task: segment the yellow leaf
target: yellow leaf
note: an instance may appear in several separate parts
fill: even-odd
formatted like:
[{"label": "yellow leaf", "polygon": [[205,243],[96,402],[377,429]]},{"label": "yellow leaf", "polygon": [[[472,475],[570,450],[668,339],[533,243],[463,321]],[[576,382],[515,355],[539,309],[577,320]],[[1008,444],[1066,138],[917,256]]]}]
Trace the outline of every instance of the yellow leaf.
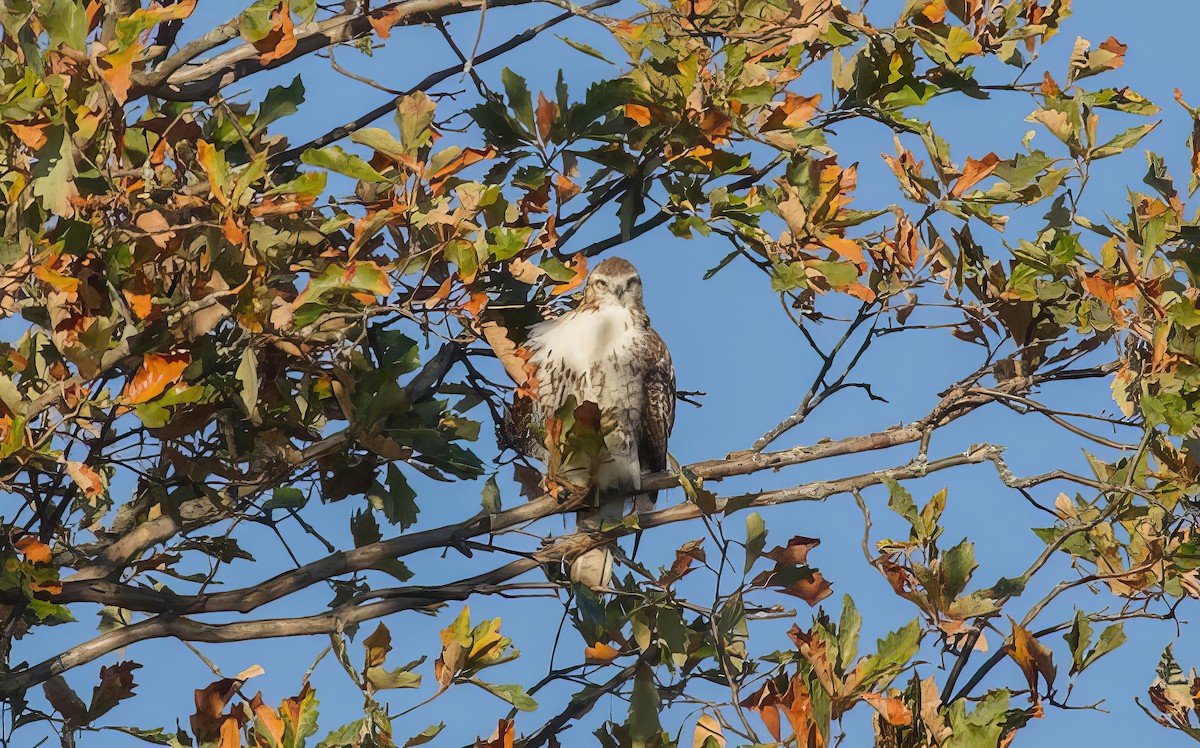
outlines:
[{"label": "yellow leaf", "polygon": [[124,104],[128,97],[128,92],[132,84],[131,77],[133,70],[133,64],[144,48],[142,44],[137,41],[123,49],[117,50],[104,55],[99,58],[108,67],[101,67],[100,74],[108,84],[113,93],[114,97],[120,104]]},{"label": "yellow leaf", "polygon": [[983,51],[981,44],[963,27],[956,26],[951,28],[944,42],[943,46],[949,58],[956,64],[965,57],[979,54]]},{"label": "yellow leaf", "polygon": [[693,737],[693,748],[703,748],[710,737],[722,748],[726,745],[726,740],[723,736],[719,722],[715,718],[708,714],[704,714],[698,719]]}]

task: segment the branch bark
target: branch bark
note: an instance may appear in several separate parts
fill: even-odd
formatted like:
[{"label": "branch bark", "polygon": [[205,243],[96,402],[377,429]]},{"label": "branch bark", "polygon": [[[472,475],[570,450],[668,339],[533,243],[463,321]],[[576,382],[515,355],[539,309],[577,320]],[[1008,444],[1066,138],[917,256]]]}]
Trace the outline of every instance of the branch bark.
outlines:
[{"label": "branch bark", "polygon": [[[225,24],[165,61],[161,67],[168,75],[151,74],[143,77],[132,94],[136,97],[150,94],[167,100],[188,101],[206,100],[228,85],[253,74],[286,65],[315,51],[363,37],[373,32],[371,20],[390,17],[393,26],[411,25],[435,17],[439,18],[477,10],[483,5],[482,0],[407,0],[385,4],[365,14],[340,14],[296,32],[296,47],[287,55],[267,63],[260,62],[260,53],[252,44],[244,43],[210,58],[190,68],[184,68],[191,59],[236,37],[238,28],[235,22]],[[489,0],[488,6],[496,7],[532,4],[533,0]]]}]

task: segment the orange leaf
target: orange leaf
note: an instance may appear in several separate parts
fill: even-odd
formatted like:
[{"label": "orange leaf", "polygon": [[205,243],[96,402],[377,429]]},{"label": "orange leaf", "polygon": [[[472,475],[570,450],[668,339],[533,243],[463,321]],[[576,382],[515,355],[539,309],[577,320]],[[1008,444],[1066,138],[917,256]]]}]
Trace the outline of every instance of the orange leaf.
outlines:
[{"label": "orange leaf", "polygon": [[968,189],[973,186],[993,172],[1002,160],[994,153],[990,153],[981,160],[977,160],[968,157],[962,176],[956,181],[951,190],[951,196],[959,197]]},{"label": "orange leaf", "polygon": [[159,396],[169,386],[177,382],[190,362],[190,355],[186,353],[172,353],[167,355],[153,354],[144,354],[142,366],[127,383],[121,397],[122,404],[133,405],[147,402]]},{"label": "orange leaf", "polygon": [[251,706],[256,717],[270,734],[274,738],[275,744],[282,744],[285,731],[285,725],[277,712],[261,701],[261,692],[252,699]]},{"label": "orange leaf", "polygon": [[593,646],[589,646],[585,648],[585,659],[588,663],[597,664],[601,664],[610,662],[619,656],[619,651],[607,644],[602,642],[598,642]]},{"label": "orange leaf", "polygon": [[710,141],[714,143],[726,140],[732,131],[732,119],[724,112],[715,108],[708,108],[702,115],[697,123],[701,130]]},{"label": "orange leaf", "polygon": [[1099,45],[1099,49],[1113,54],[1114,58],[1105,65],[1109,69],[1116,69],[1124,65],[1124,57],[1128,49],[1128,45],[1123,44],[1111,36]]},{"label": "orange leaf", "polygon": [[489,145],[486,149],[468,148],[464,149],[436,172],[429,179],[430,187],[435,195],[439,194],[446,179],[465,168],[480,161],[493,157],[497,151]]},{"label": "orange leaf", "polygon": [[45,266],[39,265],[33,269],[34,275],[41,280],[49,285],[55,290],[66,294],[67,301],[72,302],[76,300],[80,283],[78,278],[67,276]]},{"label": "orange leaf", "polygon": [[587,270],[586,257],[581,253],[576,253],[571,260],[565,263],[566,266],[574,270],[574,275],[571,279],[564,283],[554,286],[552,289],[552,295],[561,295],[571,291],[581,286],[587,276]]},{"label": "orange leaf", "polygon": [[153,302],[150,294],[138,294],[124,288],[123,293],[130,308],[138,319],[144,320],[149,317],[153,310]]},{"label": "orange leaf", "polygon": [[540,138],[544,142],[548,142],[550,129],[558,112],[558,108],[556,104],[551,102],[545,97],[543,93],[539,92],[539,96],[536,113],[536,122]]},{"label": "orange leaf", "polygon": [[376,33],[380,38],[385,40],[390,38],[390,30],[402,17],[405,12],[401,5],[395,5],[385,10],[373,10],[368,16],[368,20]]},{"label": "orange leaf", "polygon": [[502,719],[498,721],[498,726],[496,732],[485,742],[481,739],[477,739],[473,748],[513,748],[514,740],[514,723],[510,720]]},{"label": "orange leaf", "polygon": [[44,132],[49,123],[45,122],[33,125],[29,125],[15,122],[8,122],[7,125],[13,132],[19,140],[32,150],[38,150],[46,143],[48,139]]},{"label": "orange leaf", "polygon": [[484,306],[489,300],[489,296],[485,293],[473,293],[468,301],[462,305],[463,310],[472,316],[478,318]]},{"label": "orange leaf", "polygon": [[99,59],[108,66],[100,71],[101,75],[108,84],[118,102],[123,105],[128,97],[128,92],[132,85],[131,78],[134,62],[143,49],[142,43],[135,42],[126,48],[105,54]]},{"label": "orange leaf", "polygon": [[219,748],[241,748],[241,742],[240,727],[235,716],[227,716],[221,724]]},{"label": "orange leaf", "polygon": [[565,203],[577,195],[581,192],[581,188],[571,180],[563,175],[559,174],[554,177],[555,187],[557,191],[557,195],[559,203]]},{"label": "orange leaf", "polygon": [[265,65],[281,59],[292,52],[296,46],[296,39],[294,33],[294,25],[291,19],[289,6],[288,2],[284,2],[273,14],[273,28],[265,37],[254,43],[255,48],[260,52],[259,62]]},{"label": "orange leaf", "polygon": [[927,3],[920,13],[932,23],[940,23],[944,20],[947,10],[945,0],[934,0],[931,2]]},{"label": "orange leaf", "polygon": [[834,235],[830,235],[821,239],[821,243],[838,254],[846,259],[850,260],[859,266],[860,270],[865,269],[866,263],[862,247],[855,241]]},{"label": "orange leaf", "polygon": [[913,720],[913,714],[901,699],[893,697],[885,697],[879,694],[866,693],[862,698],[875,709],[885,720],[890,725],[896,726],[911,725]]},{"label": "orange leaf", "polygon": [[40,541],[35,537],[31,535],[25,535],[15,542],[15,548],[24,555],[27,561],[34,563],[47,563],[51,561],[52,554],[50,546]]},{"label": "orange leaf", "polygon": [[1049,97],[1056,97],[1061,95],[1061,88],[1048,71],[1046,71],[1040,88],[1042,95]]},{"label": "orange leaf", "polygon": [[858,281],[855,281],[847,286],[838,290],[851,296],[866,302],[870,302],[875,300],[877,296],[875,292]]},{"label": "orange leaf", "polygon": [[806,125],[814,113],[822,98],[822,94],[806,97],[790,92],[786,92],[784,101],[780,103],[766,118],[760,129],[764,131],[783,129],[798,128]]},{"label": "orange leaf", "polygon": [[624,108],[625,115],[636,122],[639,126],[646,126],[650,124],[651,120],[650,110],[645,106],[634,104],[626,104]]}]

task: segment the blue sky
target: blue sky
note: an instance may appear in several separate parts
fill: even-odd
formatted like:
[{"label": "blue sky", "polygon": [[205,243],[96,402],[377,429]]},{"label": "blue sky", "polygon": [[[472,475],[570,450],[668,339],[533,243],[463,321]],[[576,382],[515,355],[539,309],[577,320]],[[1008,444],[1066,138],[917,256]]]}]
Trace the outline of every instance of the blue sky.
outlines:
[{"label": "blue sky", "polygon": [[[815,370],[815,361],[760,272],[737,262],[707,282],[700,277],[729,250],[721,239],[678,240],[662,229],[620,249],[644,274],[648,310],[674,355],[680,389],[706,391],[703,409],[681,404],[670,451],[683,463],[715,458],[746,447],[796,406]],[[1163,124],[1136,149],[1095,169],[1084,214],[1125,214],[1125,186],[1138,189],[1146,167],[1141,149],[1162,153],[1178,185],[1186,185],[1189,118],[1172,100],[1173,87],[1200,104],[1200,80],[1178,61],[1192,49],[1197,11],[1188,0],[1159,0],[1152,13],[1118,0],[1078,0],[1075,15],[1041,54],[1041,63],[1062,82],[1076,35],[1098,43],[1112,34],[1130,47],[1126,66],[1099,79],[1104,86],[1129,85],[1161,106]],[[839,394],[773,447],[780,448],[874,430],[924,415],[941,389],[979,364],[979,351],[936,331],[884,337],[870,352],[861,369],[888,403],[870,403],[855,390]],[[1086,672],[1070,702],[1084,705],[1105,697],[1104,712],[1051,710],[1020,733],[1016,745],[1052,745],[1070,740],[1105,747],[1148,738],[1165,747],[1190,742],[1151,723],[1131,700],[1144,695],[1162,647],[1176,636],[1172,623],[1127,623],[1130,642]],[[835,585],[825,607],[836,615],[842,593],[851,593],[864,617],[863,647],[917,615],[861,557],[862,517],[848,495],[822,502],[794,504],[763,511],[775,545],[798,533],[823,540],[810,558]],[[965,535],[975,542],[980,587],[1020,572],[1042,547],[1028,528],[1046,523],[1040,514],[1000,483],[990,465],[946,471],[906,485],[919,502],[949,486],[946,538],[953,544]],[[109,713],[112,723],[171,727],[193,711],[192,691],[214,679],[206,665],[178,642],[144,642],[67,675],[86,698],[100,665],[132,657],[146,666],[137,672],[140,697]],[[930,457],[950,455],[982,440],[1004,444],[1013,470],[1023,476],[1061,467],[1084,470],[1083,453],[1045,423],[997,408],[937,433]],[[1034,102],[1014,92],[983,102],[949,96],[922,111],[951,142],[956,162],[993,151],[1003,157],[1020,149]],[[503,630],[525,654],[489,675],[492,680],[530,685],[544,675],[562,606],[553,599],[471,601],[472,620],[502,616]],[[261,688],[269,704],[291,695],[326,641],[312,638],[197,647],[229,676],[258,663],[267,673],[246,685],[248,695]],[[299,113],[280,125],[296,144],[385,102],[387,95],[341,77],[317,59],[300,66],[309,95]],[[435,29],[398,29],[372,59],[340,52],[338,61],[393,88],[404,88],[453,61]],[[431,705],[395,722],[397,742],[441,720],[448,725],[434,746],[459,746],[491,731],[508,705],[470,686],[457,686]],[[896,201],[895,181],[878,155],[893,152],[891,132],[871,123],[853,123],[830,139],[844,163],[859,162],[858,208]],[[560,67],[578,96],[586,82],[616,72],[547,34],[503,59],[535,89],[551,90]],[[391,691],[386,699],[396,713],[431,695],[438,633],[462,608],[452,604],[435,618],[407,612],[384,619],[398,648],[389,665],[428,655],[421,691]],[[783,487],[907,462],[916,450],[905,448],[726,481],[721,493]],[[480,484],[433,484],[414,480],[422,510],[418,529],[460,520],[478,510]],[[361,696],[330,656],[314,671],[323,732],[360,717]],[[242,543],[258,560],[233,564],[230,585],[253,584],[291,566],[273,534],[256,527]],[[82,606],[79,621],[20,641],[16,658],[36,662],[89,635],[96,622]],[[559,10],[541,6],[488,10],[480,50]],[[701,525],[685,523],[648,533],[639,558],[651,567],[669,562],[680,543],[703,536]],[[412,558],[415,583],[430,584],[477,572],[481,568],[452,552]],[[1107,382],[1084,382],[1041,393],[1056,405],[1108,403]],[[331,593],[323,588],[255,611],[259,617],[287,616],[323,608]],[[349,502],[314,510],[310,520],[347,548]],[[751,629],[751,650],[761,653],[791,647],[783,633],[791,621],[756,623]],[[903,535],[904,529],[889,517],[882,488],[865,492],[876,522],[872,540]],[[1114,601],[1089,599],[1086,591],[1045,611],[1037,621],[1045,626],[1070,616],[1071,601],[1094,608]],[[260,100],[267,87],[291,81],[294,70],[246,80],[247,100]],[[1200,645],[1185,626],[1174,650],[1185,668],[1200,661]],[[568,627],[560,642],[558,665],[580,661],[583,644]],[[470,47],[479,18],[468,14],[450,22],[459,46]],[[1003,237],[1013,245],[1045,210],[1039,205],[1011,224]],[[554,31],[600,46],[605,37],[575,20]],[[865,705],[846,721],[851,744],[861,744],[869,730]],[[83,748],[139,744],[110,733],[82,736]],[[625,712],[623,702],[601,701],[586,724]],[[975,226],[975,237],[999,257],[1004,251],[1000,235]],[[612,233],[613,223],[600,222],[583,230],[578,247]],[[1112,133],[1136,124],[1130,116],[1105,113],[1102,126]],[[867,11],[885,22],[903,3],[874,1]],[[235,3],[203,6],[202,17],[222,22]],[[571,694],[541,692],[545,718]],[[324,549],[296,533],[298,555],[316,558]],[[521,500],[504,470],[500,475],[505,507]],[[1045,505],[1068,486],[1047,484],[1032,492]],[[1006,684],[1021,682],[1014,665],[1004,662],[995,672]],[[1059,659],[1060,686],[1065,685],[1066,655],[1058,637],[1049,637]],[[1052,581],[1071,573],[1062,559],[1041,575]],[[769,601],[801,606],[796,621],[805,628],[811,611],[789,597]],[[479,73],[498,88],[500,65],[489,62]],[[591,737],[577,727],[563,745],[591,745]],[[1042,129],[1033,144],[1055,154],[1055,141]],[[812,73],[811,93],[829,91],[819,69]],[[841,332],[829,322],[813,331],[823,341]],[[1022,615],[1038,594],[1034,588],[1012,609]],[[453,78],[440,91],[470,90],[470,82]],[[361,661],[361,638],[375,625],[369,624],[351,647],[352,660]],[[741,515],[726,521],[729,535],[742,536]],[[562,530],[562,519],[538,525],[541,534]],[[542,722],[521,716],[518,731],[531,730]],[[682,501],[679,490],[660,496],[660,503]],[[675,728],[687,713],[681,711],[664,721]]]}]

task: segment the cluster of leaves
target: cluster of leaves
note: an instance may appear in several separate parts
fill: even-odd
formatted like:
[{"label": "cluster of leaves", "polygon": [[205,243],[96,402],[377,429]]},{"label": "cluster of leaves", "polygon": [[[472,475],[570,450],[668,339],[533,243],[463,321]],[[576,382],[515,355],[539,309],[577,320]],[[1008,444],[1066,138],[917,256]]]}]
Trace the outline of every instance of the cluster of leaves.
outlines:
[{"label": "cluster of leaves", "polygon": [[[304,586],[329,581],[331,650],[364,696],[364,717],[327,735],[322,746],[394,746],[392,716],[379,691],[420,688],[422,659],[388,668],[391,635],[382,623],[365,639],[362,667],[351,662],[345,637],[413,590],[377,590],[370,570],[409,580],[403,556],[422,505],[408,478],[458,481],[485,475],[472,408],[485,403],[497,429],[507,429],[538,382],[519,349],[529,325],[563,306],[586,279],[588,259],[662,226],[676,238],[722,237],[732,249],[707,275],[739,260],[758,269],[805,329],[855,311],[800,408],[759,450],[841,389],[871,342],[884,332],[943,328],[985,352],[986,365],[925,421],[917,468],[872,475],[807,499],[884,483],[909,538],[878,541],[870,561],[918,615],[859,657],[860,614],[847,594],[837,624],[821,609],[807,629],[791,627],[789,649],[760,657],[749,648],[750,620],[789,616],[777,599],[821,603],[833,589],[808,558],[820,541],[800,535],[768,551],[763,516],[749,514],[744,544],[725,538],[725,516],[768,501],[760,493],[720,499],[689,467],[675,470],[689,504],[664,520],[702,516],[714,542],[683,545],[671,567],[652,571],[629,559],[616,596],[575,588],[569,607],[584,661],[528,689],[480,673],[518,657],[496,618],[472,626],[467,609],[442,632],[434,698],[463,683],[483,688],[515,709],[480,746],[513,746],[516,712],[537,710],[536,690],[565,678],[582,686],[566,712],[524,740],[540,746],[608,693],[629,698],[629,713],[596,731],[602,746],[678,745],[666,713],[702,704],[692,743],[712,748],[734,737],[761,744],[750,714],[776,743],[829,746],[843,717],[864,703],[874,715],[877,745],[950,748],[1006,744],[1025,723],[1066,700],[1048,635],[1062,633],[1073,679],[1123,642],[1125,616],[1172,617],[1182,598],[1200,596],[1194,515],[1200,406],[1197,223],[1156,153],[1123,218],[1089,219],[1084,197],[1093,164],[1135,148],[1157,122],[1107,132],[1111,121],[1155,116],[1160,109],[1133,89],[1084,87],[1126,60],[1122,43],[1077,41],[1064,69],[1019,82],[1071,12],[1069,0],[911,0],[887,22],[834,0],[674,0],[618,20],[571,7],[611,35],[611,51],[567,42],[584,55],[625,55],[613,77],[572,92],[561,74],[552,92],[539,92],[506,67],[495,90],[464,60],[481,95],[456,111],[422,89],[396,96],[388,126],[352,125],[298,147],[278,133],[307,98],[301,76],[247,104],[225,90],[235,80],[343,42],[367,53],[413,15],[405,2],[331,12],[310,1],[256,0],[229,23],[174,44],[197,2],[13,1],[0,8],[0,314],[25,328],[0,345],[0,487],[18,497],[0,535],[0,686],[18,726],[56,719],[64,734],[90,729],[133,690],[134,661],[107,666],[86,706],[53,666],[14,665],[13,639],[72,618],[72,602],[104,603],[98,652],[132,630],[193,613],[254,610],[286,583],[244,591],[246,599],[212,608],[206,592],[232,562],[253,559],[234,530],[245,520],[277,528],[291,518],[332,554],[305,567]],[[1058,497],[1042,551],[1019,576],[974,589],[975,545],[940,546],[945,491],[920,508],[896,479],[924,474],[930,432],[985,401],[1046,415],[1078,435],[1081,429],[1031,398],[1035,385],[1108,374],[1122,418],[1089,416],[1141,440],[1136,446],[1083,433],[1119,457],[1089,456],[1091,475],[1055,474],[1093,492]],[[190,732],[199,746],[300,746],[317,733],[315,694],[309,682],[277,708],[238,695],[253,669],[198,690]],[[1036,102],[1028,119],[1051,136],[1051,146],[956,158],[919,108],[939,97],[989,98],[1016,91]],[[545,471],[518,466],[531,506],[558,489],[564,464],[604,459],[605,413],[575,402],[544,424],[518,424],[546,448]],[[840,122],[875,122],[895,146],[884,158],[903,203],[853,207],[858,169],[835,151]],[[1167,652],[1150,696],[1160,722],[1195,736],[1196,689]],[[1087,585],[1104,587],[1124,604],[1118,613],[1082,610],[1047,628],[1032,623],[1060,593]],[[341,553],[304,519],[310,504],[346,501],[355,549]],[[462,549],[502,514],[495,475],[484,488],[483,510],[429,546]],[[1079,571],[1016,619],[1011,606],[1058,553]],[[1012,243],[998,238],[1019,210],[1042,203],[1043,221]],[[972,695],[1002,659],[1014,661],[1025,682]],[[941,686],[917,654],[934,642],[955,659]],[[475,363],[481,351],[495,355],[514,382],[498,386]],[[992,450],[974,450],[963,461],[994,461],[1011,488],[1026,491]],[[839,379],[830,370],[868,321],[871,328]],[[956,692],[960,675],[991,632],[991,655]],[[1200,183],[1200,134],[1192,135],[1189,196]],[[581,235],[611,217],[612,237],[577,247]],[[39,683],[57,718],[28,704],[24,693]],[[118,728],[154,743],[185,740],[154,729]],[[705,578],[714,584],[710,604],[687,599]],[[513,575],[548,560],[535,548]],[[428,743],[442,728],[435,724],[404,745]],[[601,529],[617,534],[637,529],[633,519]],[[1200,113],[1176,97],[1200,133]]]}]

